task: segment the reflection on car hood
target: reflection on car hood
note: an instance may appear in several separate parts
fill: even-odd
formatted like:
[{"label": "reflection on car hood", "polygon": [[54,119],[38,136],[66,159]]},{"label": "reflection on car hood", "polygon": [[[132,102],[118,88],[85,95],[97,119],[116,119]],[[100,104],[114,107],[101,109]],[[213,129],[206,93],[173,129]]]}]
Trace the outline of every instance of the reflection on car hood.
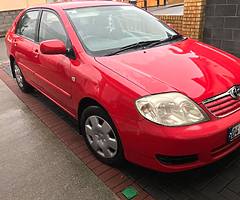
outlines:
[{"label": "reflection on car hood", "polygon": [[232,86],[240,83],[240,59],[234,57],[217,49],[191,39],[187,39],[187,40],[149,49],[126,53],[118,55],[105,57],[97,57],[95,58],[98,62],[138,85],[147,91],[152,94],[171,91],[178,91],[183,93],[198,102],[200,102],[205,99],[226,91]]}]

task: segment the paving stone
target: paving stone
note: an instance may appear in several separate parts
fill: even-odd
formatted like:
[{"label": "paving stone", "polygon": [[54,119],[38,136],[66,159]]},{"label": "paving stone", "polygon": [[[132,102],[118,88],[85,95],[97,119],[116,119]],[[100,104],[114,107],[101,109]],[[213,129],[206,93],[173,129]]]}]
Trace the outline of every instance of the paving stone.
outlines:
[{"label": "paving stone", "polygon": [[240,196],[232,191],[226,188],[226,189],[223,190],[220,194],[224,197],[229,200],[240,200]]}]

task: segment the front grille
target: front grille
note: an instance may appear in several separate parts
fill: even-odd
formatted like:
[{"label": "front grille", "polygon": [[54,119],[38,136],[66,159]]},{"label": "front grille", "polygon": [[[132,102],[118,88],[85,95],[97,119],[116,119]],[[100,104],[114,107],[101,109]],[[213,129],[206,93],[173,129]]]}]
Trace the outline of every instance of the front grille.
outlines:
[{"label": "front grille", "polygon": [[207,110],[215,116],[220,118],[223,117],[227,116],[239,110],[240,108],[240,102],[238,98],[236,99],[233,98],[230,93],[231,89],[225,93],[219,95],[209,99],[203,101],[203,105],[207,108]]}]

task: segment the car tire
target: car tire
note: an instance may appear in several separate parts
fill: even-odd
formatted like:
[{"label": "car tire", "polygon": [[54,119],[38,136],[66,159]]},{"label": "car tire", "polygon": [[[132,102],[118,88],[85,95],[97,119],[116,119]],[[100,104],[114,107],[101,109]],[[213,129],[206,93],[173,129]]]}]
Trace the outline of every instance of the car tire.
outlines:
[{"label": "car tire", "polygon": [[25,93],[29,93],[33,91],[33,87],[28,83],[26,81],[23,75],[21,70],[17,64],[16,63],[15,61],[14,63],[14,71],[16,79],[16,81],[20,89]]},{"label": "car tire", "polygon": [[124,158],[122,144],[116,128],[113,122],[108,114],[105,110],[98,106],[88,106],[83,112],[80,119],[80,130],[84,137],[86,143],[89,148],[93,153],[97,159],[108,165],[121,166],[124,162]]}]

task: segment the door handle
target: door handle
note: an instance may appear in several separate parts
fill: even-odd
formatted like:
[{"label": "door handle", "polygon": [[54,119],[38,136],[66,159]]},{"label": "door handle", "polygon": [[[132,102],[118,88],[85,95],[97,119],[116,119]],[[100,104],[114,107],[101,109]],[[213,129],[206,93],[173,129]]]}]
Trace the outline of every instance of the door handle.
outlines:
[{"label": "door handle", "polygon": [[39,53],[38,49],[35,49],[34,52],[34,57],[37,58],[38,58],[39,54]]},{"label": "door handle", "polygon": [[15,38],[13,41],[14,46],[16,47],[17,45],[17,40]]}]

